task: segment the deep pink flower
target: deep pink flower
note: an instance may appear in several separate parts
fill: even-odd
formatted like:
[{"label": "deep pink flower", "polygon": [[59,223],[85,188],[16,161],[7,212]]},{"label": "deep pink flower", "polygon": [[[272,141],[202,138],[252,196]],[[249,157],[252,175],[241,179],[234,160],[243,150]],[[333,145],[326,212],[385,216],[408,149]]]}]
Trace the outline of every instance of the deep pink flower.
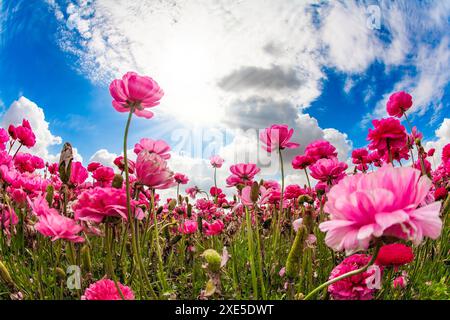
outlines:
[{"label": "deep pink flower", "polygon": [[16,130],[14,129],[16,129],[14,125],[10,124],[8,128],[8,132],[11,138],[11,139],[16,140],[17,138]]},{"label": "deep pink flower", "polygon": [[[123,156],[119,156],[114,159],[113,163],[117,166],[119,170],[123,172],[125,169],[125,165],[124,158]],[[133,174],[135,169],[135,162],[129,159],[128,160],[128,172],[131,174]]]},{"label": "deep pink flower", "polygon": [[367,138],[370,142],[368,148],[371,150],[376,150],[382,155],[388,154],[388,146],[391,151],[395,149],[402,149],[406,145],[407,141],[407,136],[406,132],[405,127],[401,125],[399,120],[394,118],[387,118],[379,120],[373,120],[374,129],[369,129],[368,137]]},{"label": "deep pink flower", "polygon": [[146,150],[142,150],[139,154],[136,161],[136,173],[137,181],[142,184],[154,189],[166,189],[171,187],[175,185],[174,179],[174,175],[172,171],[170,171],[165,160],[156,153],[150,153]]},{"label": "deep pink flower", "polygon": [[376,151],[372,152],[368,155],[368,160],[376,167],[380,167],[384,164],[383,163],[381,159],[381,155]]},{"label": "deep pink flower", "polygon": [[375,263],[382,266],[394,266],[396,267],[410,263],[414,260],[414,255],[411,247],[398,243],[391,244],[385,245],[381,247],[377,257]]},{"label": "deep pink flower", "polygon": [[80,185],[84,183],[88,177],[88,172],[86,168],[84,168],[81,162],[72,162],[71,170],[70,183],[74,185]]},{"label": "deep pink flower", "polygon": [[416,126],[415,125],[412,129],[410,136],[409,134],[409,138],[411,142],[411,144],[417,143],[416,142],[416,140],[422,140],[423,136],[424,135],[420,132],[418,130]]},{"label": "deep pink flower", "polygon": [[411,95],[403,91],[402,91],[391,94],[391,96],[390,96],[386,106],[387,111],[390,116],[394,116],[399,118],[411,107],[413,103]]},{"label": "deep pink flower", "polygon": [[[95,187],[95,188],[87,190],[81,193],[75,203],[72,207],[75,213],[75,220],[90,221],[97,223],[102,222],[104,218],[110,216],[123,218],[126,221],[128,217],[127,213],[126,194],[125,189]],[[136,218],[141,220],[144,215],[141,208],[137,206],[138,202],[132,199],[132,210],[135,214]]]},{"label": "deep pink flower", "polygon": [[197,221],[193,220],[186,220],[179,226],[178,231],[183,234],[192,234],[196,232],[198,228]]},{"label": "deep pink flower", "polygon": [[[430,174],[432,169],[431,167],[431,163],[429,161],[424,158],[422,158],[424,166],[424,167],[426,174]],[[421,171],[422,169],[422,165],[420,159],[419,160],[418,158],[414,164],[414,168],[415,168]]]},{"label": "deep pink flower", "polygon": [[181,184],[187,184],[189,180],[189,178],[185,175],[181,173],[175,173],[174,175],[174,179],[176,183]]},{"label": "deep pink flower", "polygon": [[84,242],[84,238],[78,235],[83,229],[80,225],[77,224],[74,220],[64,216],[58,213],[47,213],[49,214],[38,216],[38,222],[35,226],[36,230],[45,236],[52,237],[51,241],[55,241],[61,239],[67,240],[73,242]]},{"label": "deep pink flower", "polygon": [[406,274],[402,274],[401,276],[396,277],[393,281],[393,287],[396,289],[402,289],[406,288],[408,280],[407,282],[407,279]]},{"label": "deep pink flower", "polygon": [[120,79],[114,79],[110,85],[110,93],[114,100],[112,103],[114,108],[119,112],[129,112],[131,108],[136,115],[140,117],[144,117],[148,119],[153,117],[153,113],[145,109],[157,106],[164,94],[163,90],[159,86],[152,78],[145,76],[140,76],[133,72],[128,72]]},{"label": "deep pink flower", "polygon": [[10,138],[8,133],[5,129],[1,128],[0,129],[0,150],[5,150],[6,148],[5,144],[9,141],[9,137]]},{"label": "deep pink flower", "polygon": [[311,157],[307,155],[296,155],[292,161],[292,167],[295,169],[304,169],[308,167],[316,161]]},{"label": "deep pink flower", "polygon": [[93,177],[96,181],[98,185],[103,187],[107,187],[111,186],[111,184],[114,178],[115,174],[113,169],[109,167],[104,166],[100,166],[94,171],[92,175]]},{"label": "deep pink flower", "polygon": [[220,220],[216,220],[212,223],[206,222],[208,221],[203,220],[203,230],[205,235],[207,236],[211,236],[220,234],[223,231],[224,227],[224,223]]},{"label": "deep pink flower", "polygon": [[241,200],[244,205],[248,206],[252,206],[256,203],[258,206],[265,204],[269,202],[270,197],[272,189],[267,189],[263,186],[259,186],[259,191],[258,198],[255,203],[253,202],[251,198],[251,191],[252,187],[251,186],[247,186],[242,189],[241,194]]},{"label": "deep pink flower", "polygon": [[14,159],[14,164],[17,170],[21,172],[22,173],[27,172],[31,173],[35,171],[37,169],[41,169],[45,167],[45,165],[44,161],[40,158],[27,153],[20,153],[19,151]]},{"label": "deep pink flower", "polygon": [[4,205],[3,205],[0,212],[0,228],[2,228],[5,230],[9,230],[11,224],[13,225],[17,225],[19,221],[19,220],[14,210],[8,206]]},{"label": "deep pink flower", "polygon": [[333,184],[342,179],[345,175],[345,171],[348,167],[347,163],[341,162],[336,158],[324,159],[326,158],[318,160],[315,164],[310,166],[311,176],[316,179],[320,181],[330,183],[328,184]]},{"label": "deep pink flower", "polygon": [[446,188],[444,187],[440,187],[436,189],[434,195],[435,201],[444,200],[447,198],[448,192]]},{"label": "deep pink flower", "polygon": [[14,128],[14,133],[19,141],[19,142],[25,146],[30,148],[34,146],[36,142],[36,138],[34,133],[33,132],[29,123],[26,119],[23,119],[22,124]]},{"label": "deep pink flower", "polygon": [[102,164],[98,162],[91,162],[93,163],[89,163],[87,167],[88,172],[93,172],[98,169],[98,168],[102,166]]},{"label": "deep pink flower", "polygon": [[250,163],[246,164],[242,163],[239,164],[231,165],[230,169],[231,173],[236,176],[245,181],[250,181],[254,179],[254,176],[260,172],[260,169],[255,165],[257,164]]},{"label": "deep pink flower", "polygon": [[279,125],[275,124],[267,128],[262,132],[260,132],[259,137],[263,147],[269,153],[275,150],[288,148],[290,149],[299,147],[300,145],[297,143],[290,142],[290,138],[291,139],[294,132],[293,128],[289,129],[288,125]]},{"label": "deep pink flower", "polygon": [[136,155],[140,155],[139,154],[142,150],[146,150],[150,153],[156,153],[162,158],[166,160],[170,159],[171,156],[169,152],[170,152],[171,148],[170,147],[165,141],[161,140],[153,140],[148,138],[144,138],[139,141],[139,143],[135,144],[134,151]]},{"label": "deep pink flower", "polygon": [[194,187],[188,188],[184,191],[192,198],[195,199],[196,195],[200,192],[200,189],[196,186]]},{"label": "deep pink flower", "polygon": [[435,148],[430,148],[427,153],[427,156],[432,157],[434,156],[435,152]]},{"label": "deep pink flower", "polygon": [[314,162],[320,159],[326,158],[327,159],[333,158],[337,157],[337,152],[335,147],[329,142],[325,140],[318,140],[309,144],[305,149],[305,155],[306,155],[312,158]]},{"label": "deep pink flower", "polygon": [[363,148],[359,149],[354,149],[352,152],[352,163],[355,164],[366,164],[369,162],[370,162],[368,158],[369,156],[367,149]]},{"label": "deep pink flower", "polygon": [[444,147],[442,151],[442,161],[444,164],[449,162],[450,160],[450,143],[445,146]]},{"label": "deep pink flower", "polygon": [[50,164],[47,163],[46,165],[50,174],[52,175],[59,174],[58,170],[59,168],[59,167],[58,163],[54,163]]},{"label": "deep pink flower", "polygon": [[[115,285],[114,281],[107,279],[102,279],[92,284],[85,290],[84,294],[81,298],[81,300],[123,300]],[[135,299],[133,291],[127,286],[117,283],[126,301],[127,300],[133,300]]]},{"label": "deep pink flower", "polygon": [[287,185],[284,191],[284,198],[288,200],[295,199],[297,199],[300,195],[308,193],[306,191],[298,185],[296,184],[292,184],[294,185]]},{"label": "deep pink flower", "polygon": [[224,162],[224,159],[217,155],[210,157],[210,164],[215,168],[221,168]]},{"label": "deep pink flower", "polygon": [[336,250],[344,249],[349,252],[368,248],[371,240],[384,236],[390,236],[413,241],[414,244],[419,244],[425,236],[435,239],[440,235],[442,224],[439,214],[441,203],[437,202],[421,206],[427,196],[431,186],[431,181],[425,176],[421,176],[420,171],[409,167],[394,168],[389,164],[372,173],[347,176],[331,189],[327,195],[328,199],[324,210],[330,214],[330,220],[320,224],[320,229],[327,234],[325,240],[328,246]]},{"label": "deep pink flower", "polygon": [[[375,270],[369,270],[362,273],[343,279],[332,284],[328,287],[328,291],[334,300],[372,300],[376,289],[368,289],[367,283],[374,274]],[[371,258],[369,255],[360,254],[356,254],[344,259],[341,264],[340,264],[333,269],[329,278],[331,280],[351,271],[356,270],[367,265]]]}]

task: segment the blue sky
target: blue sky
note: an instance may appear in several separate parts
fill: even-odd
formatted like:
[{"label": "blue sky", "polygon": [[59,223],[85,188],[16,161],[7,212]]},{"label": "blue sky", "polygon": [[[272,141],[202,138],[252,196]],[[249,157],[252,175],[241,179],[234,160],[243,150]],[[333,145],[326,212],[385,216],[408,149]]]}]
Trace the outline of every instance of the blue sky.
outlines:
[{"label": "blue sky", "polygon": [[[287,123],[295,127],[303,145],[317,138],[328,138],[341,148],[342,159],[352,147],[366,146],[365,137],[370,124],[366,119],[384,116],[384,104],[390,92],[398,90],[409,90],[417,103],[413,110],[412,119],[430,142],[439,145],[448,140],[448,128],[442,128],[442,137],[436,137],[435,133],[450,115],[449,27],[450,1],[385,1],[325,2],[321,5],[311,5],[304,1],[268,1],[258,6],[254,0],[233,5],[224,1],[170,1],[154,4],[148,1],[128,1],[50,0],[28,1],[2,0],[0,63],[0,99],[5,114],[13,102],[23,95],[43,110],[50,134],[72,143],[86,162],[100,149],[106,149],[103,155],[119,154],[125,117],[113,110],[108,90],[109,81],[131,69],[154,77],[167,92],[162,105],[154,109],[156,116],[153,120],[137,119],[133,124],[130,144],[142,137],[161,138],[171,141],[173,131],[179,127],[232,129],[257,128],[274,122]],[[56,155],[61,145],[44,145],[50,154]],[[193,159],[178,159],[182,169],[189,170],[186,164]],[[239,142],[236,134],[232,134],[230,144]]]}]

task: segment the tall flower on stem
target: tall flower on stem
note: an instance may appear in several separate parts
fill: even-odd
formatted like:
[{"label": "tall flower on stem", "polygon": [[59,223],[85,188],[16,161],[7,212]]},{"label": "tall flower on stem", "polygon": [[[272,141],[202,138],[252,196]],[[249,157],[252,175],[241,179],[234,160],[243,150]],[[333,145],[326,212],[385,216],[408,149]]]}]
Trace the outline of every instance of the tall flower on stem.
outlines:
[{"label": "tall flower on stem", "polygon": [[131,197],[129,176],[127,150],[127,143],[128,133],[132,117],[134,113],[139,117],[151,118],[154,114],[150,111],[146,110],[157,105],[164,94],[163,90],[159,86],[156,81],[149,77],[141,76],[133,72],[128,72],[120,79],[114,79],[110,85],[110,91],[111,95],[114,99],[112,103],[114,108],[119,112],[128,112],[128,118],[126,124],[123,143],[124,163],[127,203],[128,219],[131,230],[132,238],[132,243],[134,255],[137,261],[137,269],[141,276],[146,280],[146,283],[150,289],[151,287],[150,281],[144,271],[144,266],[136,238],[134,223],[131,205]]},{"label": "tall flower on stem", "polygon": [[392,163],[393,157],[392,157],[394,149],[402,149],[406,145],[407,141],[407,136],[405,127],[400,124],[400,121],[394,118],[387,118],[379,120],[373,120],[372,123],[375,129],[370,129],[368,134],[367,139],[370,143],[368,147],[371,150],[377,150],[380,155],[384,155],[388,154],[388,158],[390,163]]},{"label": "tall flower on stem", "polygon": [[[215,155],[210,158],[210,162],[211,166],[214,168],[214,185],[217,190],[217,169],[222,167],[223,162],[224,164],[224,159],[217,155]],[[215,195],[215,201],[217,204],[217,195]]]},{"label": "tall flower on stem", "polygon": [[292,161],[292,167],[295,169],[299,169],[304,170],[306,176],[309,189],[311,189],[311,185],[308,173],[307,168],[314,163],[314,158],[311,157],[307,155],[297,155]]}]

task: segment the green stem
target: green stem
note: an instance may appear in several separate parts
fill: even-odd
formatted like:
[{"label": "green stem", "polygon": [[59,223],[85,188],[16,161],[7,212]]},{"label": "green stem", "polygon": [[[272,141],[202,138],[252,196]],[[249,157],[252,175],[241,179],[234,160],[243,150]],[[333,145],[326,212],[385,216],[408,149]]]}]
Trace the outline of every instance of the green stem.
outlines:
[{"label": "green stem", "polygon": [[316,293],[322,290],[330,285],[335,283],[346,278],[365,272],[375,261],[378,255],[380,247],[381,247],[381,242],[378,242],[376,246],[373,254],[371,259],[368,264],[363,267],[344,274],[328,281],[319,286],[309,293],[304,299],[304,300],[308,300],[312,298]]},{"label": "green stem", "polygon": [[253,287],[254,299],[258,299],[258,283],[257,279],[255,263],[254,258],[254,249],[253,244],[254,238],[253,240],[252,224],[250,215],[248,210],[246,206],[245,208],[246,219],[247,229],[247,236],[249,255],[251,271],[252,285]]},{"label": "green stem", "polygon": [[306,176],[309,189],[312,190],[311,187],[311,185],[309,177],[307,170],[307,168],[304,168],[304,171]]},{"label": "green stem", "polygon": [[284,167],[282,155],[281,149],[279,149],[279,157],[281,172],[281,185],[280,204],[280,217],[282,216],[283,212],[283,207],[284,189]]}]

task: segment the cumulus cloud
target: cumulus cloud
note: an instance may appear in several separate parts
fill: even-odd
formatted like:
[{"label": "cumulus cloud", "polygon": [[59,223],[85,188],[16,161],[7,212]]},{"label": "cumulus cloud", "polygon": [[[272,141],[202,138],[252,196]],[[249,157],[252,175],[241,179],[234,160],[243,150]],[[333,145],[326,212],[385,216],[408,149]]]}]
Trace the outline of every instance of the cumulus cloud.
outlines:
[{"label": "cumulus cloud", "polygon": [[437,130],[436,128],[435,134],[437,138],[436,140],[428,141],[425,144],[425,149],[428,150],[432,148],[436,148],[436,154],[435,152],[434,158],[436,165],[440,165],[441,161],[442,150],[444,146],[450,143],[450,118],[445,118],[441,124]]},{"label": "cumulus cloud", "polygon": [[118,156],[114,153],[110,153],[107,149],[101,149],[97,151],[89,158],[89,163],[93,162],[97,162],[100,163],[105,166],[114,167],[113,163],[114,159]]},{"label": "cumulus cloud", "polygon": [[34,133],[36,137],[36,145],[29,151],[41,157],[47,161],[53,162],[57,159],[57,155],[50,154],[49,147],[61,144],[62,142],[62,138],[52,134],[49,128],[49,124],[45,119],[44,110],[32,101],[22,96],[16,101],[14,101],[1,117],[1,126],[7,128],[10,124],[17,125],[21,124],[23,119],[27,119],[29,121]]}]

